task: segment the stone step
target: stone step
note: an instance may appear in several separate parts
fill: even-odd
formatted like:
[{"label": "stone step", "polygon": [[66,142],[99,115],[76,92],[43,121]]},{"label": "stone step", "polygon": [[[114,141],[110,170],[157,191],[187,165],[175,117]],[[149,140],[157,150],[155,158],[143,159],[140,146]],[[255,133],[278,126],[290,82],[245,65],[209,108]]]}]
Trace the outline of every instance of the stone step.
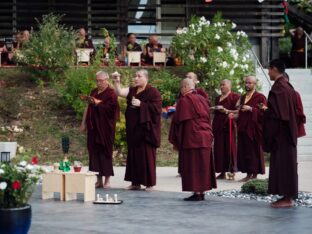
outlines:
[{"label": "stone step", "polygon": [[304,136],[306,137],[302,137],[298,139],[298,146],[312,146],[312,137],[310,136]]},{"label": "stone step", "polygon": [[298,155],[303,155],[301,154],[306,155],[311,155],[312,158],[312,145],[299,145],[301,146],[297,147],[297,151]]},{"label": "stone step", "polygon": [[312,161],[312,154],[298,154],[297,157],[299,162],[306,161]]}]

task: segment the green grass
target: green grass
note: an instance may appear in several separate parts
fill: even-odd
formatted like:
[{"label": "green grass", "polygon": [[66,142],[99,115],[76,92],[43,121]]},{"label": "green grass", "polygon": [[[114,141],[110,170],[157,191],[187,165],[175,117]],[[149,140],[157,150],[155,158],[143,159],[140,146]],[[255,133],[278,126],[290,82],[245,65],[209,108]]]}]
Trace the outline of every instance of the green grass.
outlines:
[{"label": "green grass", "polygon": [[[39,155],[41,164],[52,164],[61,160],[63,156],[61,145],[61,139],[62,135],[67,135],[70,139],[70,147],[68,156],[70,161],[80,160],[84,165],[88,165],[88,154],[86,146],[86,136],[79,133],[80,121],[76,120],[76,115],[69,106],[64,106],[61,99],[51,85],[44,84],[40,84],[31,76],[22,72],[17,69],[0,69],[0,80],[5,81],[5,87],[0,88],[0,128],[15,125],[23,129],[23,133],[14,133],[7,130],[0,131],[0,141],[17,141],[19,145],[24,147],[26,151],[18,154],[16,160],[26,159],[30,160],[32,155]],[[163,120],[162,127],[161,146],[157,151],[157,166],[177,166],[177,152],[172,149],[172,145],[168,141],[169,122]],[[125,155],[121,156],[115,153],[114,161],[116,165],[124,165],[125,159]]]}]

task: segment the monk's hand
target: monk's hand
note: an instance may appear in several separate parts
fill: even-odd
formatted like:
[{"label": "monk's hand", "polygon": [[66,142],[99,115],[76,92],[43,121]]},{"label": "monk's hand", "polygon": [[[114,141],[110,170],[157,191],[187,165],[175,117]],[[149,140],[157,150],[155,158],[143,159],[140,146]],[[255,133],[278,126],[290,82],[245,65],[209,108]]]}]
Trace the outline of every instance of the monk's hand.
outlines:
[{"label": "monk's hand", "polygon": [[80,127],[80,132],[82,133],[86,133],[87,130],[86,125],[85,123],[82,123]]},{"label": "monk's hand", "polygon": [[262,103],[259,104],[259,109],[265,111],[269,108],[268,107]]},{"label": "monk's hand", "polygon": [[140,107],[141,103],[141,101],[139,99],[133,98],[131,102],[132,105],[138,107]]},{"label": "monk's hand", "polygon": [[234,113],[229,113],[228,116],[229,119],[233,119],[234,117]]},{"label": "monk's hand", "polygon": [[111,74],[112,76],[113,82],[116,84],[120,84],[120,79],[121,75],[117,72],[115,72]]},{"label": "monk's hand", "polygon": [[251,112],[252,111],[252,107],[247,105],[243,105],[241,109],[241,111],[246,112],[246,111],[250,111]]},{"label": "monk's hand", "polygon": [[92,103],[95,105],[97,105],[101,103],[102,101],[98,99],[94,98],[91,99],[93,99]]}]

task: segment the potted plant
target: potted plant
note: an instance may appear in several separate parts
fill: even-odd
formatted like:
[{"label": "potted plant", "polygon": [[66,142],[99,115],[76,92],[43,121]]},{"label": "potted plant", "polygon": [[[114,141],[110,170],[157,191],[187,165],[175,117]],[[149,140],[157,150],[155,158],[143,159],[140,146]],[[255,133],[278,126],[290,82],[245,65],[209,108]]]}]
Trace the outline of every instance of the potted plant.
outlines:
[{"label": "potted plant", "polygon": [[9,162],[1,163],[0,166],[0,226],[1,234],[21,233],[27,233],[30,227],[31,223],[31,207],[28,203],[28,199],[29,200],[43,171],[40,167],[37,166],[38,161],[38,157],[32,157],[32,164],[28,164],[25,160],[15,165]]}]

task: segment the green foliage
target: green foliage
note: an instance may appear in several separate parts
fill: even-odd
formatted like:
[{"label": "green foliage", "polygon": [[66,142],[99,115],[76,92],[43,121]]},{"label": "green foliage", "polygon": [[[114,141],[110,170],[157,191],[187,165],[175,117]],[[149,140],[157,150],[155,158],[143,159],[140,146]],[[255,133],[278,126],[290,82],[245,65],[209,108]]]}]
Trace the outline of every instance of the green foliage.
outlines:
[{"label": "green foliage", "polygon": [[175,75],[166,70],[159,70],[153,72],[150,78],[150,83],[159,90],[160,93],[162,98],[162,104],[164,107],[171,106],[176,102],[177,96],[179,94],[180,84],[181,79]]},{"label": "green foliage", "polygon": [[15,165],[8,163],[1,163],[0,166],[0,208],[16,208],[25,206],[30,198],[34,190],[35,186],[39,179],[39,177],[43,170],[37,168],[32,165],[28,165],[25,161],[17,165]]},{"label": "green foliage", "polygon": [[116,126],[115,139],[114,144],[114,148],[118,150],[119,152],[118,156],[119,155],[122,155],[122,158],[119,160],[123,160],[125,159],[124,156],[126,155],[127,151],[126,132],[126,122],[124,112],[125,114],[126,106],[127,106],[126,99],[122,98],[119,98],[118,100],[121,113],[120,115],[120,119],[117,123]]},{"label": "green foliage", "polygon": [[219,87],[219,82],[223,79],[232,79],[233,89],[239,91],[242,85],[241,81],[244,76],[255,73],[252,61],[249,52],[251,45],[248,40],[247,34],[244,31],[232,32],[236,25],[230,21],[222,18],[221,13],[217,13],[211,22],[205,19],[205,17],[192,17],[191,21],[188,27],[181,30],[177,31],[177,35],[173,38],[171,45],[175,54],[180,58],[181,58],[188,71],[193,71],[198,74],[201,82],[201,86],[212,91]]},{"label": "green foliage", "polygon": [[304,11],[308,13],[312,13],[312,4],[311,0],[289,0],[288,2],[292,5],[293,5],[299,8],[299,9]]},{"label": "green foliage", "polygon": [[251,180],[242,185],[241,190],[242,193],[246,193],[250,194],[250,193],[262,195],[267,195],[268,185],[268,179],[255,179]]},{"label": "green foliage", "polygon": [[280,38],[279,41],[279,49],[280,53],[282,53],[289,54],[291,50],[292,45],[291,38],[289,37],[283,37],[285,38]]},{"label": "green foliage", "polygon": [[17,53],[17,60],[22,64],[28,65],[27,68],[38,77],[42,79],[43,78],[55,79],[67,69],[74,64],[75,32],[72,28],[67,28],[63,25],[60,24],[61,16],[59,15],[49,14],[47,15],[43,15],[41,23],[38,19],[37,21],[39,30],[35,32],[32,31],[28,42],[24,43],[23,47],[19,53]]}]

